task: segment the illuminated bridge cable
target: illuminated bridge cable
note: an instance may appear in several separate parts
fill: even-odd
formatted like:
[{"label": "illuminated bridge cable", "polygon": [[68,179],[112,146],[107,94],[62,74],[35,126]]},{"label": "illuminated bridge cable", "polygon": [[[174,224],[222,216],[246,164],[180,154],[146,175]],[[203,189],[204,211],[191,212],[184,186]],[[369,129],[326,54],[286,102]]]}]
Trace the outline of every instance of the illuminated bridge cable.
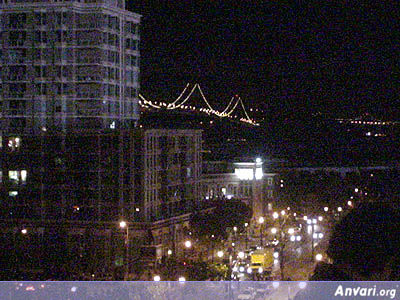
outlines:
[{"label": "illuminated bridge cable", "polygon": [[172,107],[167,109],[175,109],[180,107],[189,100],[189,99],[195,90],[197,85],[198,84],[195,84],[189,94],[180,104],[176,105],[174,104],[177,102],[172,103]]},{"label": "illuminated bridge cable", "polygon": [[228,105],[221,113],[221,114],[225,114],[227,110],[228,110],[232,103],[235,97],[233,96],[230,101]]}]

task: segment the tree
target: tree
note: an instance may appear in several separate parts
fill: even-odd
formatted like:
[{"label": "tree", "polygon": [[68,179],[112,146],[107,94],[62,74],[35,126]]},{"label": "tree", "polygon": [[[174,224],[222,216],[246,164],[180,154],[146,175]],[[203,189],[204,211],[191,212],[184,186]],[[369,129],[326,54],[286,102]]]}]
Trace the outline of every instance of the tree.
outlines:
[{"label": "tree", "polygon": [[239,232],[244,230],[244,224],[250,220],[252,213],[250,208],[243,202],[235,199],[229,200],[224,199],[217,203],[213,211],[211,212],[202,212],[192,215],[190,222],[190,226],[192,230],[193,235],[199,243],[212,251],[224,240],[228,239],[228,228],[237,227]]}]

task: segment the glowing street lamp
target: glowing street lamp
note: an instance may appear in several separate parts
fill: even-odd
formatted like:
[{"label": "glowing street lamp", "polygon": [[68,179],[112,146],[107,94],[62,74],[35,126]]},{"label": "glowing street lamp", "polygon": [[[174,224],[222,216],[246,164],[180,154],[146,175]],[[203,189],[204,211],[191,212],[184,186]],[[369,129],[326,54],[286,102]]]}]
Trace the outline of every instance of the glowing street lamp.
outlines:
[{"label": "glowing street lamp", "polygon": [[274,219],[277,219],[279,216],[280,215],[276,212],[274,212],[272,216],[273,216]]},{"label": "glowing street lamp", "polygon": [[187,248],[191,248],[192,244],[190,240],[186,240],[188,241],[185,241],[185,247]]},{"label": "glowing street lamp", "polygon": [[315,257],[316,261],[321,261],[323,257],[322,254],[317,254]]},{"label": "glowing street lamp", "polygon": [[277,228],[271,228],[271,232],[272,234],[276,234],[277,232]]},{"label": "glowing street lamp", "polygon": [[338,207],[337,211],[338,209],[338,212],[342,212],[343,208],[342,210],[342,207]]},{"label": "glowing street lamp", "polygon": [[348,206],[352,206],[352,201],[348,200],[350,201],[347,202]]},{"label": "glowing street lamp", "polygon": [[153,280],[156,281],[160,281],[161,279],[159,275],[155,275],[157,276],[154,276]]},{"label": "glowing street lamp", "polygon": [[169,249],[167,252],[168,255],[172,255],[172,250]]},{"label": "glowing street lamp", "polygon": [[182,277],[179,277],[178,281],[181,282],[185,282],[186,281],[185,277],[181,276]]},{"label": "glowing street lamp", "polygon": [[217,254],[218,257],[221,258],[222,258],[224,254],[223,251],[218,251]]},{"label": "glowing street lamp", "polygon": [[245,255],[244,252],[239,252],[238,255],[239,258],[242,259],[243,259]]},{"label": "glowing street lamp", "polygon": [[25,228],[21,230],[21,233],[25,235],[26,233],[27,235],[27,228],[26,230]]},{"label": "glowing street lamp", "polygon": [[324,207],[324,211],[327,212],[328,212],[329,208],[328,207]]},{"label": "glowing street lamp", "polygon": [[285,210],[282,210],[281,213],[282,217],[283,216],[286,214]]},{"label": "glowing street lamp", "polygon": [[289,228],[288,231],[289,234],[294,234],[295,230],[294,232],[294,228]]},{"label": "glowing street lamp", "polygon": [[126,221],[120,221],[119,225],[121,229],[122,228],[125,228],[127,225]]}]

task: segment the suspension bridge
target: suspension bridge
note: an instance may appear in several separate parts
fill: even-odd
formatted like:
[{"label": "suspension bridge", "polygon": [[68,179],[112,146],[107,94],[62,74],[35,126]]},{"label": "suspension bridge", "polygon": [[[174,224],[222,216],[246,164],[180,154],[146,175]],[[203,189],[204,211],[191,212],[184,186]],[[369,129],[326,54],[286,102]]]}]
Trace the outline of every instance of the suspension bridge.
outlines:
[{"label": "suspension bridge", "polygon": [[[249,124],[255,126],[259,126],[256,120],[251,118],[250,117],[240,96],[236,95],[232,97],[227,106],[221,111],[214,108],[212,106],[205,96],[199,84],[197,83],[192,86],[188,83],[178,97],[174,100],[170,102],[154,101],[146,99],[142,94],[139,94],[139,104],[142,109],[159,110],[175,110],[193,113],[198,113],[210,115],[213,115],[220,118],[224,118]],[[200,94],[202,102],[201,104],[196,106],[190,101],[193,95],[196,91]]]}]

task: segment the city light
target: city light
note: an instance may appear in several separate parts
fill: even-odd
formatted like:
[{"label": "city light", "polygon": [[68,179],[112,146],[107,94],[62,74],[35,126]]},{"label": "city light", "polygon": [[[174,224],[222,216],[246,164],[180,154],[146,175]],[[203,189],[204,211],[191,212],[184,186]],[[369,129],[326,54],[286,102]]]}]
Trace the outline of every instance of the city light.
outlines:
[{"label": "city light", "polygon": [[296,237],[295,236],[291,236],[290,239],[290,241],[294,242],[296,239]]},{"label": "city light", "polygon": [[27,228],[26,230],[25,228],[21,230],[22,235],[23,234],[27,234]]},{"label": "city light", "polygon": [[357,188],[356,187],[354,191],[357,193],[359,192],[359,189]]},{"label": "city light", "polygon": [[311,218],[310,220],[309,218],[307,221],[307,224],[311,224],[312,222]]},{"label": "city light", "polygon": [[224,254],[223,251],[218,251],[217,254],[218,257],[221,258],[222,258]]},{"label": "city light", "polygon": [[322,215],[321,217],[320,215],[318,218],[318,221],[322,221],[323,219]]},{"label": "city light", "polygon": [[120,221],[119,225],[121,228],[125,228],[127,225],[126,221]]},{"label": "city light", "polygon": [[262,159],[258,157],[257,159],[256,157],[256,163],[261,163],[262,161]]},{"label": "city light", "polygon": [[321,261],[323,257],[322,254],[317,254],[315,257],[316,261]]},{"label": "city light", "polygon": [[275,280],[272,284],[273,288],[275,288],[275,289],[279,287],[280,283],[276,281]]},{"label": "city light", "polygon": [[324,207],[324,211],[327,212],[328,212],[329,208],[328,207]]},{"label": "city light", "polygon": [[342,212],[342,207],[338,207],[337,211],[338,209],[338,212]]},{"label": "city light", "polygon": [[238,255],[239,258],[242,259],[243,259],[245,255],[244,252],[239,252]]},{"label": "city light", "polygon": [[243,266],[240,266],[239,268],[239,272],[244,272],[244,270],[245,270]]},{"label": "city light", "polygon": [[276,212],[273,213],[273,218],[276,219],[279,217],[279,214]]},{"label": "city light", "polygon": [[168,255],[172,255],[172,250],[169,249],[167,252]]},{"label": "city light", "polygon": [[309,219],[307,218],[309,217],[305,216],[302,218],[306,221]]},{"label": "city light", "polygon": [[323,237],[323,233],[319,233],[318,236],[321,240]]},{"label": "city light", "polygon": [[347,202],[348,206],[352,206],[352,201],[348,200],[350,201]]},{"label": "city light", "polygon": [[289,228],[288,231],[289,234],[294,234],[294,232],[295,232],[293,228]]},{"label": "city light", "polygon": [[282,217],[283,216],[287,213],[283,210],[281,212]]},{"label": "city light", "polygon": [[247,222],[243,225],[246,227],[248,227],[248,223]]},{"label": "city light", "polygon": [[271,232],[272,234],[276,234],[277,232],[277,228],[271,228]]},{"label": "city light", "polygon": [[[77,287],[76,286],[72,286],[74,287],[71,287],[71,292],[73,292],[73,293],[77,291]],[[42,287],[42,286],[41,285],[41,287]],[[43,285],[43,287],[44,287],[44,286]]]},{"label": "city light", "polygon": [[181,276],[182,277],[179,277],[178,281],[181,282],[185,282],[186,281],[185,277]]},{"label": "city light", "polygon": [[299,241],[301,241],[301,236],[296,236],[296,240]]},{"label": "city light", "polygon": [[279,257],[279,253],[278,252],[274,252],[273,255],[273,257],[277,259]]},{"label": "city light", "polygon": [[279,263],[278,259],[274,259],[274,264],[277,265]]},{"label": "city light", "polygon": [[314,224],[318,223],[317,222],[317,219],[313,219],[312,222]]},{"label": "city light", "polygon": [[237,232],[238,229],[235,225],[233,228],[234,232]]},{"label": "city light", "polygon": [[250,274],[252,273],[252,269],[250,267],[247,269],[247,273]]},{"label": "city light", "polygon": [[264,218],[263,217],[259,217],[258,222],[261,224],[265,223],[264,222]]},{"label": "city light", "polygon": [[258,273],[262,273],[263,272],[263,268],[261,267],[258,268]]},{"label": "city light", "polygon": [[154,276],[153,280],[156,281],[160,281],[161,279],[159,275],[155,275],[157,276]]},{"label": "city light", "polygon": [[192,245],[191,241],[187,240],[186,242],[185,240],[185,246],[186,248],[190,248]]}]

